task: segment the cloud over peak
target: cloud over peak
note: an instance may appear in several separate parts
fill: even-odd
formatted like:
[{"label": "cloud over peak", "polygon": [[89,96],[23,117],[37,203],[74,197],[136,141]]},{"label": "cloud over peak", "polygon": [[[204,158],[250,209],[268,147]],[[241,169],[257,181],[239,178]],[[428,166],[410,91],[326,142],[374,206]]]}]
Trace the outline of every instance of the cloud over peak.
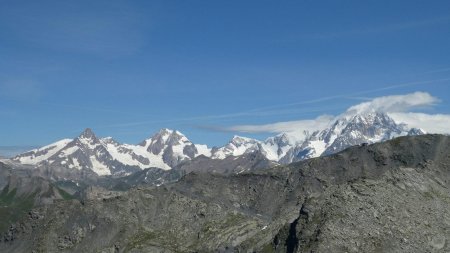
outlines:
[{"label": "cloud over peak", "polygon": [[440,100],[437,98],[432,96],[428,93],[424,92],[415,92],[410,94],[400,95],[395,95],[379,97],[373,99],[369,101],[365,102],[352,106],[348,110],[347,108],[346,114],[360,114],[374,112],[382,112],[386,113],[401,112],[407,112],[416,109],[436,105]]},{"label": "cloud over peak", "polygon": [[414,110],[433,106],[441,101],[427,92],[416,92],[402,95],[394,95],[378,97],[362,103],[349,107],[345,112],[338,116],[323,115],[312,119],[299,120],[273,123],[260,125],[238,125],[229,127],[224,130],[228,131],[248,133],[287,133],[302,139],[306,133],[324,129],[337,119],[345,117],[350,117],[359,114],[378,112],[386,113],[394,119],[398,123],[403,123],[408,125],[409,127],[420,128],[430,133],[450,134],[450,115],[442,114],[429,114],[414,112]]},{"label": "cloud over peak", "polygon": [[417,113],[409,112],[407,113],[389,113],[388,115],[394,119],[394,121],[407,124],[409,127],[422,129],[429,133],[446,134],[450,134],[450,115],[444,114],[433,114]]},{"label": "cloud over peak", "polygon": [[269,124],[259,125],[240,125],[229,127],[224,130],[229,131],[247,133],[286,133],[296,137],[299,139],[303,139],[307,133],[310,133],[314,131],[325,129],[335,117],[330,115],[322,115],[314,119],[300,120],[294,121],[278,122]]}]

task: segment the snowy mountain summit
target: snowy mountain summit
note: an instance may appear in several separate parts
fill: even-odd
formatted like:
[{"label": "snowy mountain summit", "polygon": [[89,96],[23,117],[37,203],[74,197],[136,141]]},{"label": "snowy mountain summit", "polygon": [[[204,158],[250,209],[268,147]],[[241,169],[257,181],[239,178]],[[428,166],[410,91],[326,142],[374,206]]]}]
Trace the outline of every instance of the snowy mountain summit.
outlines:
[{"label": "snowy mountain summit", "polygon": [[426,132],[420,129],[410,128],[404,124],[399,124],[386,114],[378,112],[370,112],[366,113],[349,115],[343,115],[335,119],[324,129],[318,129],[311,133],[304,134],[304,139],[300,140],[291,134],[284,133],[269,138],[264,141],[260,141],[253,139],[235,136],[230,142],[223,147],[212,149],[212,158],[220,159],[232,155],[240,155],[252,152],[258,151],[265,155],[269,160],[284,164],[324,155],[332,154],[343,150],[351,146],[358,145],[364,143],[373,143],[388,140],[398,136],[423,134]]},{"label": "snowy mountain summit", "polygon": [[177,131],[167,129],[163,129],[150,138],[137,145],[122,144],[109,137],[100,139],[95,135],[91,129],[86,129],[76,138],[72,140],[66,139],[47,146],[24,153],[13,158],[14,161],[24,164],[40,166],[46,166],[71,169],[86,170],[90,170],[99,175],[126,175],[142,169],[155,167],[168,170],[186,160],[189,160],[201,154],[209,156],[209,149],[204,145],[196,145],[187,139],[184,135]]},{"label": "snowy mountain summit", "polygon": [[70,170],[86,170],[101,175],[109,175],[120,176],[144,169],[154,167],[166,170],[170,170],[181,163],[202,155],[215,159],[224,159],[231,156],[239,156],[251,153],[258,152],[271,161],[284,164],[319,156],[332,154],[354,145],[378,142],[405,135],[418,135],[426,133],[420,129],[410,128],[406,125],[397,123],[387,114],[378,112],[369,112],[357,114],[340,116],[335,119],[324,129],[318,129],[311,133],[303,134],[303,140],[289,133],[282,133],[262,141],[245,137],[235,136],[224,146],[210,149],[205,145],[194,144],[184,135],[177,130],[162,129],[151,137],[136,145],[122,144],[110,137],[99,139],[91,129],[87,129],[74,139],[65,139],[43,147],[15,156],[12,160],[22,164]]}]

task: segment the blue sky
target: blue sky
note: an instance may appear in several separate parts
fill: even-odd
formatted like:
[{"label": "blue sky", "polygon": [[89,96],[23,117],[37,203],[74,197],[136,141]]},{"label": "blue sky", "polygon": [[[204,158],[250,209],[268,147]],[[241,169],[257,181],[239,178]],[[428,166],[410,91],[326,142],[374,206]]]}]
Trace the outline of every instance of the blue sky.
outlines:
[{"label": "blue sky", "polygon": [[[0,146],[41,145],[63,138],[73,137],[89,126],[100,136],[112,136],[121,142],[137,143],[164,127],[180,130],[196,143],[222,145],[235,134],[242,134],[233,126],[246,125],[258,126],[280,122],[315,118],[323,114],[338,115],[351,106],[376,97],[424,91],[440,101],[423,110],[429,114],[450,114],[450,1],[166,1],[39,1],[2,0],[0,4]],[[274,133],[256,131],[248,136],[262,138]],[[218,131],[217,129],[236,129],[233,131]]]}]

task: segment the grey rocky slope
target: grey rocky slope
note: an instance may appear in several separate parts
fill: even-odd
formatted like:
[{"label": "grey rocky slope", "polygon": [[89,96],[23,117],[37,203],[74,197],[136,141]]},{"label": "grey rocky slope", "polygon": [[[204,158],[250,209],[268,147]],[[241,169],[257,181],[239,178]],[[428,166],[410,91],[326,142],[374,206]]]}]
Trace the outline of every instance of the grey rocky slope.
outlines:
[{"label": "grey rocky slope", "polygon": [[[195,158],[181,163],[171,170],[164,170],[157,168],[150,168],[138,171],[127,176],[121,177],[96,177],[95,180],[86,180],[76,181],[79,186],[75,189],[77,195],[84,195],[84,189],[93,186],[97,192],[103,189],[107,191],[123,191],[128,190],[133,187],[145,185],[149,186],[152,185],[157,186],[178,181],[183,176],[192,172],[207,172],[227,175],[259,170],[276,166],[279,164],[270,161],[258,152],[254,152],[235,157],[228,157],[224,159],[213,159],[202,155]],[[58,181],[56,185],[69,192],[74,192],[66,188],[61,183],[65,181]],[[69,183],[74,181],[68,181]]]},{"label": "grey rocky slope", "polygon": [[162,129],[151,137],[137,145],[123,144],[119,143],[110,137],[106,138],[97,138],[91,129],[86,129],[81,135],[74,139],[65,139],[41,148],[30,151],[15,157],[12,161],[35,166],[44,173],[54,178],[65,178],[74,179],[91,177],[95,174],[101,176],[125,176],[147,168],[159,168],[165,170],[170,170],[181,164],[201,156],[204,156],[219,160],[259,152],[263,160],[284,164],[338,152],[348,147],[365,143],[373,143],[388,140],[398,136],[425,134],[421,129],[412,129],[405,125],[397,123],[385,113],[375,112],[356,114],[344,114],[331,121],[328,127],[311,132],[304,132],[299,136],[283,133],[263,141],[237,136],[233,137],[226,145],[210,149],[205,145],[194,144],[188,138],[178,131],[166,129]]},{"label": "grey rocky slope", "polygon": [[400,137],[388,142],[353,147],[337,154],[265,170],[229,175],[194,172],[186,175],[178,182],[158,187],[139,187],[110,198],[91,199],[81,203],[75,200],[68,202],[59,202],[52,206],[40,208],[35,211],[38,215],[23,220],[11,228],[0,246],[1,252],[109,252],[449,252],[450,245],[450,137],[438,135]]},{"label": "grey rocky slope", "polygon": [[11,223],[18,220],[30,212],[33,207],[51,204],[56,200],[71,199],[71,195],[66,192],[55,184],[41,177],[33,176],[30,170],[24,169],[13,168],[6,164],[0,162],[0,231],[4,231]]},{"label": "grey rocky slope", "polygon": [[258,151],[254,151],[238,156],[230,156],[223,159],[213,159],[209,157],[204,156],[200,156],[189,161],[179,164],[174,170],[180,171],[184,174],[192,172],[206,172],[222,174],[228,175],[231,174],[235,174],[269,168],[278,165],[278,163],[268,160],[262,153]]}]

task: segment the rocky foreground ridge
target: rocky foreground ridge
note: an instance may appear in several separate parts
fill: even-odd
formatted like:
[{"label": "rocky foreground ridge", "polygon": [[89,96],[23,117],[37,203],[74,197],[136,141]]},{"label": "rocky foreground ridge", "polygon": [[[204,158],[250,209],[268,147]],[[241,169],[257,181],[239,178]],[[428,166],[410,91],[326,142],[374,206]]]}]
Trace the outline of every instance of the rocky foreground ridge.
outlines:
[{"label": "rocky foreground ridge", "polygon": [[33,210],[26,218],[10,227],[1,239],[0,252],[449,252],[450,245],[450,137],[440,135],[422,135],[396,138],[390,141],[367,146],[355,146],[337,154],[268,169],[229,175],[192,172],[186,175],[178,182],[157,187],[151,186],[140,186],[120,194],[80,200],[58,201],[54,204]]}]

